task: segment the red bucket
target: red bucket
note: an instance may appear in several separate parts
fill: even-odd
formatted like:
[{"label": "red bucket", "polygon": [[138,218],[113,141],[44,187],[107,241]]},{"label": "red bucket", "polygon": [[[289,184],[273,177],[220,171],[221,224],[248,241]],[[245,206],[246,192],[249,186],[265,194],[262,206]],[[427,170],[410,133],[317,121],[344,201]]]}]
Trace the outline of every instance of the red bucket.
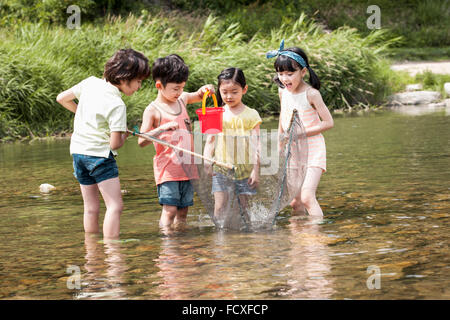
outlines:
[{"label": "red bucket", "polygon": [[213,99],[214,103],[214,108],[205,108],[206,99],[209,92],[205,92],[202,102],[202,108],[196,110],[199,120],[201,124],[201,132],[208,134],[216,134],[222,132],[222,120],[223,116],[224,108],[218,107],[216,98],[214,94],[212,94]]}]

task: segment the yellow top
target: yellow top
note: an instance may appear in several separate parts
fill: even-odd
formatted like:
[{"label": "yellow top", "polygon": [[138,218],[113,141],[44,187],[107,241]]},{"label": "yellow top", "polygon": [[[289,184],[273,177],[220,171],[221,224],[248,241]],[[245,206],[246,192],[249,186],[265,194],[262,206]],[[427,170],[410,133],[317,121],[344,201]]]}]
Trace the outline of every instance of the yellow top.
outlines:
[{"label": "yellow top", "polygon": [[[251,143],[250,142],[251,131],[258,125],[262,123],[262,121],[257,111],[246,106],[242,112],[236,115],[232,113],[226,104],[224,107],[225,110],[223,114],[223,129],[222,133],[218,134],[217,144],[215,150],[215,158],[216,160],[232,164],[236,166],[235,174],[235,178],[239,180],[244,179],[249,177],[255,163],[255,154],[257,146]],[[224,169],[218,167],[214,170],[220,172],[226,169]]]}]

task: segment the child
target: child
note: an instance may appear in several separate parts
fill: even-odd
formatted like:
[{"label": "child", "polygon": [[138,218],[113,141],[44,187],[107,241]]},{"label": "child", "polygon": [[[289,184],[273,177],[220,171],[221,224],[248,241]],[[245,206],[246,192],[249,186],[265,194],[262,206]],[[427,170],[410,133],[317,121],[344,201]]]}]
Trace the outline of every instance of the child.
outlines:
[{"label": "child", "polygon": [[[308,158],[306,176],[301,191],[294,199],[291,203],[294,213],[305,212],[305,208],[310,215],[315,216],[323,216],[322,210],[316,198],[316,190],[320,180],[322,173],[326,171],[326,150],[324,138],[321,133],[333,127],[334,123],[331,115],[323,100],[319,91],[321,82],[308,63],[308,59],[304,51],[297,47],[284,49],[284,40],[282,40],[279,51],[272,51],[267,53],[267,58],[277,57],[274,66],[277,74],[274,80],[279,87],[279,95],[281,106],[279,125],[279,129],[280,135],[288,129],[293,110],[296,109],[305,128],[308,142]],[[309,76],[310,86],[305,82],[304,78],[307,72],[309,72]]]},{"label": "child", "polygon": [[[190,132],[190,123],[186,105],[202,101],[203,95],[206,91],[214,94],[214,88],[211,84],[203,86],[195,93],[182,92],[189,75],[189,69],[182,58],[174,53],[165,57],[156,59],[152,67],[152,77],[158,92],[157,98],[144,110],[142,123],[140,131],[155,136],[172,144],[190,150],[193,146],[192,135],[184,139],[182,130]],[[162,212],[160,220],[160,227],[166,229],[175,224],[185,224],[188,211],[188,207],[193,205],[193,198],[194,192],[193,187],[189,180],[199,178],[187,176],[175,152],[170,148],[154,142],[156,152],[153,161],[154,174],[157,186],[159,202],[162,207]],[[139,137],[138,144],[142,147],[149,145],[149,141]],[[182,129],[177,132],[171,131],[176,129]]]},{"label": "child", "polygon": [[[208,137],[204,153],[205,156],[211,158],[214,152],[215,159],[224,162],[233,164],[236,166],[233,185],[239,197],[239,203],[245,215],[249,196],[256,194],[256,188],[259,182],[259,129],[262,121],[257,111],[243,104],[242,99],[243,95],[247,93],[248,88],[244,74],[241,69],[232,67],[222,71],[218,78],[218,96],[217,98],[219,106],[224,106],[223,121],[223,133],[219,134],[216,147],[214,149],[214,141],[216,137],[213,134]],[[213,175],[212,190],[215,200],[215,208],[214,212],[215,218],[219,221],[224,221],[224,211],[227,207],[228,198],[227,187],[230,183],[221,168],[217,167]],[[211,164],[205,163],[205,168],[209,174],[212,174]],[[232,136],[238,136],[232,143],[227,143]],[[247,223],[250,222],[247,215]]]},{"label": "child", "polygon": [[[93,76],[84,80],[73,87],[57,95],[57,102],[69,110],[75,113],[74,130],[70,145],[70,152],[73,158],[74,175],[79,182],[84,203],[84,229],[86,233],[98,233],[99,199],[99,190],[105,202],[106,210],[103,227],[103,234],[105,239],[118,239],[120,229],[120,217],[123,207],[121,191],[117,165],[114,158],[117,154],[117,150],[123,145],[127,136],[126,107],[121,98],[121,93],[130,96],[140,88],[143,80],[149,77],[150,72],[147,58],[142,54],[131,49],[123,49],[118,51],[109,59],[104,68],[103,80]],[[78,105],[73,101],[78,98]]]}]

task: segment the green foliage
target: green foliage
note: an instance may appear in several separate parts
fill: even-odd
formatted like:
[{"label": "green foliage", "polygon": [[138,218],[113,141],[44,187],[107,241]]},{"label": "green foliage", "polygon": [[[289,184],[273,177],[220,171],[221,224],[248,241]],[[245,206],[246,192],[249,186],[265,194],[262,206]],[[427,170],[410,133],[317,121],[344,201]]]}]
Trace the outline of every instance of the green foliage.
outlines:
[{"label": "green foliage", "polygon": [[[383,31],[375,31],[363,39],[355,29],[341,28],[329,34],[323,32],[319,26],[302,15],[293,24],[285,24],[268,35],[257,34],[247,41],[239,23],[229,23],[211,15],[205,21],[202,27],[191,33],[184,33],[174,27],[172,18],[146,13],[138,17],[131,15],[126,18],[110,17],[103,24],[95,25],[84,22],[79,30],[72,30],[59,26],[26,23],[10,27],[1,37],[0,48],[0,106],[1,122],[0,137],[7,135],[45,135],[70,129],[73,115],[55,102],[57,94],[91,75],[102,77],[104,63],[119,48],[131,47],[144,53],[152,63],[156,58],[172,53],[181,54],[190,68],[190,75],[185,90],[193,92],[206,83],[216,84],[218,75],[225,67],[236,66],[244,70],[249,86],[243,102],[256,109],[263,115],[276,114],[280,111],[276,85],[271,80],[274,75],[273,61],[265,58],[265,51],[278,48],[280,40],[284,38],[287,46],[299,46],[305,49],[309,56],[311,65],[322,81],[322,95],[330,109],[361,103],[375,104],[383,99],[388,92],[387,77],[390,68],[380,59],[391,42]],[[127,108],[129,126],[140,121],[144,109],[156,96],[156,90],[151,81],[145,81],[142,89],[130,97],[124,97]],[[198,106],[189,106],[189,113],[194,117],[194,111]]]},{"label": "green foliage", "polygon": [[0,25],[9,26],[23,23],[24,22],[32,22],[51,23],[64,24],[70,15],[67,12],[67,8],[71,5],[75,5],[79,6],[82,15],[84,19],[91,19],[96,16],[98,4],[92,0],[48,0],[44,1],[32,0],[3,0],[3,2],[0,6],[1,19],[0,20]]},{"label": "green foliage", "polygon": [[320,10],[318,17],[326,22],[331,29],[335,29],[345,25],[356,28],[364,35],[370,32],[366,25],[366,21],[369,15],[366,11],[369,5],[375,4],[380,7],[381,15],[381,28],[387,30],[392,37],[402,36],[403,41],[396,44],[400,47],[417,47],[426,46],[433,47],[446,46],[450,45],[450,1],[446,0],[401,0],[397,1],[379,0],[375,2],[368,0],[344,0],[338,1],[316,0],[306,1],[315,8]]},{"label": "green foliage", "polygon": [[424,88],[424,89],[428,90],[439,91],[444,98],[447,95],[444,89],[444,84],[448,82],[450,82],[450,75],[439,74],[435,74],[427,70],[427,71],[420,73],[418,73],[415,77],[414,82],[417,83],[419,82],[423,84]]},{"label": "green foliage", "polygon": [[241,31],[247,38],[251,38],[257,32],[269,35],[272,29],[277,29],[283,24],[292,23],[298,18],[299,12],[304,12],[318,22],[323,24],[332,30],[345,26],[355,28],[364,36],[370,34],[371,30],[367,28],[366,22],[370,15],[367,11],[368,6],[375,4],[380,7],[381,15],[381,28],[392,37],[402,37],[403,41],[395,43],[400,47],[437,47],[450,45],[450,0],[400,0],[396,1],[384,0],[379,0],[375,2],[368,0],[290,0],[267,1],[247,0],[236,1],[218,0],[177,0],[169,2],[174,6],[189,12],[201,10],[205,11],[211,10],[217,15],[229,21],[238,21],[241,26]]},{"label": "green foliage", "polygon": [[122,0],[1,0],[0,5],[0,25],[12,25],[23,22],[40,22],[64,25],[69,15],[65,9],[70,5],[78,5],[82,13],[82,21],[89,22],[101,20],[108,15],[122,15],[126,16],[130,13],[139,14],[144,10],[154,13],[161,9],[172,11],[176,9],[186,14],[206,16],[211,12],[228,23],[239,22],[241,31],[246,39],[250,39],[257,33],[270,34],[271,30],[279,28],[283,24],[294,23],[298,18],[300,12],[304,12],[309,16],[333,30],[346,26],[355,28],[364,36],[372,32],[367,27],[366,22],[369,16],[367,9],[369,5],[377,4],[381,11],[381,27],[392,37],[402,37],[404,41],[395,43],[400,47],[431,47],[450,46],[450,0],[379,0],[375,2],[368,0],[276,0],[166,0],[128,1]]}]

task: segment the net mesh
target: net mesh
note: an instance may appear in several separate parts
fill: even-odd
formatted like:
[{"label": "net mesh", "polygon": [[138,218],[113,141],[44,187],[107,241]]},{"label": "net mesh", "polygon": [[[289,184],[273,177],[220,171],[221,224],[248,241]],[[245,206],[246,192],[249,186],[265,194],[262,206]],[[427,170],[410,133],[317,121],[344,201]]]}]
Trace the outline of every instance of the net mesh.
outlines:
[{"label": "net mesh", "polygon": [[[270,132],[261,130],[258,136],[228,134],[227,132],[212,136],[204,134],[197,130],[193,131],[194,151],[198,154],[202,154],[204,158],[181,152],[176,153],[181,164],[187,176],[191,178],[191,182],[206,214],[208,214],[215,226],[221,229],[248,231],[272,228],[278,214],[284,208],[299,194],[305,177],[308,153],[307,141],[304,127],[297,113],[294,111],[289,129],[280,135],[276,129]],[[253,170],[258,171],[259,181],[256,187],[248,183]],[[209,155],[207,150],[214,150],[213,156]],[[259,161],[259,168],[255,166]]]}]

